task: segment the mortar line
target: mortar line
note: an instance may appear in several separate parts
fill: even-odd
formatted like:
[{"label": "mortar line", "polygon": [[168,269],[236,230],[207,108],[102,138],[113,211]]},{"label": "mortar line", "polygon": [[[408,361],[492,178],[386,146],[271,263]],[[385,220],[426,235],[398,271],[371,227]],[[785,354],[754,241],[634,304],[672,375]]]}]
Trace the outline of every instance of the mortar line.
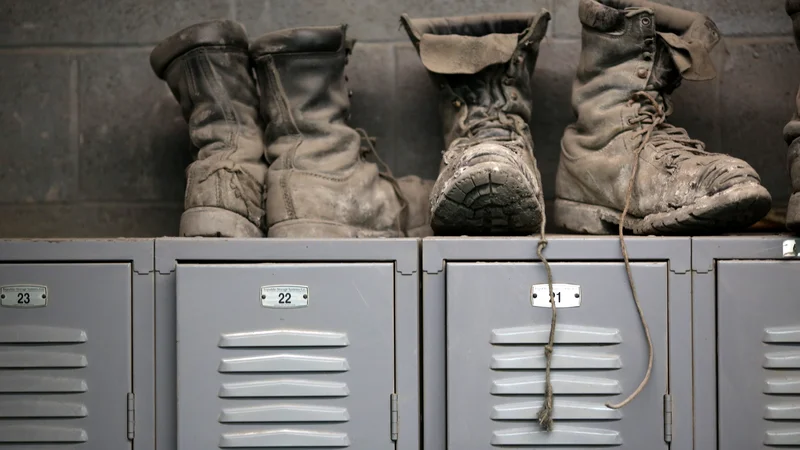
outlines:
[{"label": "mortar line", "polygon": [[69,121],[70,153],[74,161],[75,176],[75,190],[74,195],[79,198],[81,191],[81,185],[80,128],[80,104],[79,61],[76,55],[69,55],[69,111],[70,117]]}]

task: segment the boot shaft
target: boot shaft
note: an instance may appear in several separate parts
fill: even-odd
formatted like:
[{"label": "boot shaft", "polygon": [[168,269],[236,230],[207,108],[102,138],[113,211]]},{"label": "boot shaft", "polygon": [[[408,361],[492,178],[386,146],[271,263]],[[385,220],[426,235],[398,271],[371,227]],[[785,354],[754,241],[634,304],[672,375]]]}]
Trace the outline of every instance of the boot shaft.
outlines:
[{"label": "boot shaft", "polygon": [[181,31],[163,41],[151,54],[151,65],[155,73],[166,82],[181,107],[184,117],[189,125],[189,132],[193,146],[199,151],[198,159],[204,159],[219,150],[243,149],[263,153],[263,124],[258,113],[258,94],[248,54],[248,38],[242,26],[234,22],[225,20],[200,23]]},{"label": "boot shaft", "polygon": [[312,27],[283,30],[264,35],[252,43],[250,50],[261,87],[261,106],[262,116],[271,118],[266,129],[267,158],[280,167],[334,174],[344,172],[352,168],[359,158],[360,138],[357,132],[346,124],[349,113],[350,104],[344,73],[352,43],[346,40],[346,25],[336,27]]},{"label": "boot shaft", "polygon": [[665,109],[669,109],[668,96],[680,84],[682,79],[703,80],[713,79],[716,75],[709,53],[719,40],[719,34],[713,22],[703,15],[642,0],[580,0],[579,15],[583,27],[581,56],[573,89],[572,103],[579,119],[573,126],[579,135],[588,135],[582,145],[587,148],[601,148],[618,134],[636,128],[628,120],[634,119],[639,106],[629,103],[635,93],[643,91],[658,101]]},{"label": "boot shaft", "polygon": [[[404,14],[401,20],[424,65],[435,84],[441,89],[441,110],[446,146],[456,139],[476,130],[469,130],[469,124],[479,121],[491,120],[499,113],[518,116],[524,124],[531,119],[531,78],[536,65],[540,44],[545,35],[550,17],[549,12],[543,11],[539,14],[506,14],[424,19],[412,19]],[[507,133],[489,127],[477,130],[477,134],[489,135]]]}]

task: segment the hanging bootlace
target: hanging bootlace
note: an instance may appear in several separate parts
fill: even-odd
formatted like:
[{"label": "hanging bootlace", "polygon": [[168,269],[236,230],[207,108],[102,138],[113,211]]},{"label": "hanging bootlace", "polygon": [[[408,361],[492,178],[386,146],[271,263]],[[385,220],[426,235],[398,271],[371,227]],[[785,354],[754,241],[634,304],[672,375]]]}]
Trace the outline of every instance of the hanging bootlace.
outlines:
[{"label": "hanging bootlace", "polygon": [[[640,115],[629,123],[639,123],[643,125],[635,134],[642,137],[641,142],[634,151],[632,171],[626,194],[625,204],[619,221],[619,238],[627,275],[633,299],[643,328],[645,332],[648,348],[648,364],[646,374],[636,389],[622,402],[616,404],[606,403],[607,408],[619,409],[630,403],[634,398],[640,394],[650,379],[653,365],[653,346],[649,327],[646,321],[636,289],[624,236],[624,225],[631,202],[641,154],[648,144],[651,143],[658,148],[665,150],[672,149],[674,145],[679,145],[684,142],[689,145],[699,145],[700,149],[703,144],[689,138],[685,131],[664,123],[668,114],[653,96],[641,90],[633,95],[630,104],[640,100],[647,101],[648,105],[640,108]],[[673,141],[673,137],[681,137],[681,142]]]},{"label": "hanging bootlace", "polygon": [[382,159],[378,153],[372,139],[363,128],[356,128],[356,131],[361,135],[362,145],[362,154],[372,154],[375,158],[378,164],[384,171],[379,171],[379,176],[389,182],[392,186],[401,204],[401,208],[398,214],[398,218],[395,222],[397,230],[400,236],[407,237],[408,212],[409,202],[403,193],[398,182],[392,173],[390,168]]},{"label": "hanging bootlace", "polygon": [[551,379],[551,369],[557,318],[557,312],[553,287],[553,277],[551,268],[549,263],[544,255],[544,251],[548,244],[545,231],[546,227],[546,221],[545,206],[543,193],[540,189],[538,199],[541,206],[541,220],[539,240],[537,247],[537,255],[542,262],[546,272],[551,309],[551,320],[548,344],[544,348],[544,352],[546,360],[545,375],[545,388],[543,404],[537,415],[540,426],[548,432],[553,430],[554,394]]}]

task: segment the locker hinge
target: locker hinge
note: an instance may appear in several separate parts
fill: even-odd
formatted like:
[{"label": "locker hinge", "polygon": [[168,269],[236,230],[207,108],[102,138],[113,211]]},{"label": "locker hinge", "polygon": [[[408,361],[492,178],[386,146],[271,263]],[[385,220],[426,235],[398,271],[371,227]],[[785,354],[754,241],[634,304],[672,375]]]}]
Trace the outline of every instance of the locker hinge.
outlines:
[{"label": "locker hinge", "polygon": [[390,397],[390,402],[391,406],[390,408],[391,424],[390,428],[391,438],[392,441],[398,441],[398,396],[396,393],[392,393]]},{"label": "locker hinge", "polygon": [[671,394],[664,394],[664,439],[666,443],[672,443],[672,427],[673,419]]},{"label": "locker hinge", "polygon": [[135,397],[134,393],[130,392],[127,395],[127,437],[129,441],[133,441],[135,436]]}]

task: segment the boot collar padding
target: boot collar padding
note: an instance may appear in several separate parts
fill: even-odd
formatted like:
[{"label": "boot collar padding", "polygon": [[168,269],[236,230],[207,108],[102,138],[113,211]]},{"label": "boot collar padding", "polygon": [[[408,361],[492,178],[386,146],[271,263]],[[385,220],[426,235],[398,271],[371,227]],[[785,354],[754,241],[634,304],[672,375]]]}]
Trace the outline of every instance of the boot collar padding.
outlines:
[{"label": "boot collar padding", "polygon": [[657,33],[667,45],[674,62],[683,77],[688,80],[712,80],[716,75],[710,52],[720,40],[719,32],[715,24],[705,15],[644,0],[581,0],[579,11],[580,21],[586,26],[604,32],[620,31],[624,26],[627,15],[638,10],[644,11],[649,10],[654,14]]},{"label": "boot collar padding", "polygon": [[154,48],[150,55],[150,63],[153,70],[159,78],[163,78],[165,72],[172,61],[192,49],[205,46],[223,46],[236,47],[246,51],[248,47],[248,38],[244,27],[239,23],[229,20],[213,20],[196,24],[183,29],[166,38]]},{"label": "boot collar padding", "polygon": [[346,40],[346,33],[347,25],[334,26],[304,27],[286,29],[268,33],[253,41],[250,46],[250,53],[255,57],[268,54],[304,53],[336,53],[347,47]]},{"label": "boot collar padding", "polygon": [[416,46],[423,64],[429,71],[439,74],[475,74],[491,65],[508,63],[521,43],[530,42],[539,42],[545,35],[550,15],[546,10],[538,15],[522,14],[487,16],[468,16],[439,19],[409,19],[407,15],[403,15],[402,20],[410,37]]}]

